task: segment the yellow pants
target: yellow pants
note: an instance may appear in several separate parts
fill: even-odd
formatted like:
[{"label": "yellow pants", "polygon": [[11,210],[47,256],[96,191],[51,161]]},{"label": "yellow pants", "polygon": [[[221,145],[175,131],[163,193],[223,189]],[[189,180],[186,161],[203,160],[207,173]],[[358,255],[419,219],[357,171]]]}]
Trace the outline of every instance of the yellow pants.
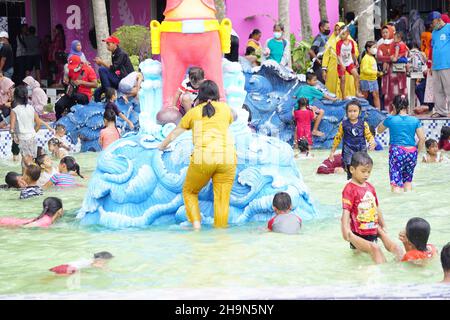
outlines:
[{"label": "yellow pants", "polygon": [[224,228],[228,226],[229,207],[230,195],[236,172],[236,164],[197,164],[191,163],[188,169],[185,182],[183,188],[183,196],[188,219],[192,223],[196,221],[201,221],[198,195],[202,188],[207,185],[211,178],[213,182],[214,202],[214,227],[219,228]]}]

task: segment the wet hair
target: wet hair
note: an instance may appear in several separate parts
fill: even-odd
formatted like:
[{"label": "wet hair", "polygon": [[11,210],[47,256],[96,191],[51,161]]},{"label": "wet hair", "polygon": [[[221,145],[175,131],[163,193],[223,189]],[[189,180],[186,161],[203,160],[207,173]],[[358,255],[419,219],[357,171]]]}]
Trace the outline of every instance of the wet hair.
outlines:
[{"label": "wet hair", "polygon": [[245,56],[250,55],[254,55],[256,53],[256,49],[253,47],[249,46],[246,48],[245,55]]},{"label": "wet hair", "polygon": [[80,173],[80,167],[76,162],[76,160],[72,157],[70,156],[66,156],[60,160],[60,163],[66,165],[68,171],[72,171],[76,172],[78,176],[84,179],[84,178]]},{"label": "wet hair", "polygon": [[430,234],[430,227],[429,223],[425,220],[421,218],[412,218],[407,222],[406,229],[406,236],[411,243],[415,246],[417,250],[422,251],[426,251],[427,242]]},{"label": "wet hair", "polygon": [[204,71],[202,68],[198,67],[191,67],[188,72],[189,79],[191,82],[198,83],[203,80],[205,76]]},{"label": "wet hair", "polygon": [[396,114],[398,114],[403,110],[407,110],[409,105],[409,103],[407,97],[403,95],[396,95],[392,104],[395,110]]},{"label": "wet hair", "polygon": [[243,104],[242,109],[246,110],[249,114],[248,119],[249,124],[252,120],[252,113],[249,107],[247,106],[249,105]]},{"label": "wet hair", "polygon": [[41,175],[41,167],[35,164],[32,164],[25,167],[25,174],[29,177],[35,182],[38,181]]},{"label": "wet hair", "polygon": [[206,103],[203,107],[202,112],[202,116],[210,118],[215,115],[215,109],[211,102],[214,101],[218,101],[220,98],[219,88],[215,82],[210,80],[206,80],[200,85],[199,89],[198,100],[199,104]]},{"label": "wet hair", "polygon": [[249,39],[252,39],[253,37],[262,33],[261,30],[257,29],[253,29],[249,36]]},{"label": "wet hair", "polygon": [[110,87],[105,90],[105,97],[107,102],[110,102],[111,101],[113,96],[116,95],[117,95],[117,93],[116,89]]},{"label": "wet hair", "polygon": [[20,85],[16,87],[14,91],[14,100],[16,103],[16,105],[26,105],[28,102],[28,92],[27,88],[23,85]]},{"label": "wet hair", "polygon": [[321,20],[318,25],[318,27],[319,29],[323,27],[330,22],[327,20]]},{"label": "wet hair", "polygon": [[309,105],[309,100],[307,98],[303,97],[301,97],[298,101],[298,105],[299,109],[302,107],[308,107]]},{"label": "wet hair", "polygon": [[47,197],[43,202],[43,210],[40,216],[34,220],[32,221],[34,221],[38,220],[42,218],[46,215],[52,217],[56,214],[56,212],[63,208],[63,205],[62,200],[56,197]]},{"label": "wet hair", "polygon": [[354,168],[356,168],[359,166],[373,166],[373,161],[372,159],[367,152],[359,151],[360,152],[355,152],[352,156],[350,166]]},{"label": "wet hair", "polygon": [[347,12],[345,16],[345,19],[349,22],[353,21],[355,18],[356,17],[354,12]]},{"label": "wet hair", "polygon": [[303,137],[297,140],[299,141],[297,142],[300,152],[308,152],[309,150],[309,143],[307,139]]},{"label": "wet hair", "polygon": [[35,160],[36,164],[40,167],[42,167],[43,163],[44,165],[45,158],[49,155],[45,154],[42,154],[38,156]]},{"label": "wet hair", "polygon": [[280,28],[283,33],[285,29],[284,30],[284,25],[281,23],[276,23],[275,25],[274,23],[273,30],[274,30],[278,27]]},{"label": "wet hair", "polygon": [[400,38],[401,41],[405,40],[404,39],[404,33],[401,31],[397,31],[399,32],[396,32],[394,36]]},{"label": "wet hair", "polygon": [[440,258],[442,267],[445,273],[450,271],[450,242],[449,242],[442,248]]},{"label": "wet hair", "polygon": [[346,114],[348,114],[349,107],[352,106],[357,106],[359,110],[359,113],[361,113],[362,109],[361,105],[358,100],[354,99],[352,100],[346,104]]},{"label": "wet hair", "polygon": [[111,253],[106,251],[102,251],[102,252],[95,253],[94,255],[94,259],[99,259],[108,260],[113,258],[114,257]]},{"label": "wet hair", "polygon": [[28,30],[31,35],[35,35],[36,31],[36,28],[34,26],[30,26],[28,29]]},{"label": "wet hair", "polygon": [[425,145],[426,149],[429,149],[433,144],[437,144],[438,142],[434,139],[429,139],[425,141]]},{"label": "wet hair", "polygon": [[374,41],[367,41],[365,45],[365,49],[367,53],[368,52],[370,48],[374,46],[375,44],[376,46],[376,42]]},{"label": "wet hair", "polygon": [[108,122],[116,122],[116,115],[113,109],[109,108],[107,108],[104,113],[103,118],[105,120]]},{"label": "wet hair", "polygon": [[310,73],[312,72],[306,74],[306,81],[309,82],[315,79],[316,78],[317,80],[317,75],[314,73]]},{"label": "wet hair", "polygon": [[450,139],[450,126],[443,126],[441,129],[441,134],[439,140],[439,147],[442,149],[444,142]]},{"label": "wet hair", "polygon": [[6,185],[10,188],[20,188],[19,184],[18,183],[18,177],[22,176],[18,173],[14,172],[8,172],[5,177],[5,181]]},{"label": "wet hair", "polygon": [[281,211],[286,211],[290,209],[292,205],[292,201],[290,196],[288,193],[284,192],[280,192],[276,194],[275,195],[273,199],[273,204],[272,202],[273,207]]}]

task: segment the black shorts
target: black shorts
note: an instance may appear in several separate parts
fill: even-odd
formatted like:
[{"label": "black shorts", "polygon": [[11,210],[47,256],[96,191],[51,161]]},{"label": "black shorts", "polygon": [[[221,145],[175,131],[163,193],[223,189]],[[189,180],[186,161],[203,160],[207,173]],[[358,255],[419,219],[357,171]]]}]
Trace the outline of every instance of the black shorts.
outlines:
[{"label": "black shorts", "polygon": [[42,69],[41,68],[41,55],[34,55],[32,56],[27,56],[26,59],[26,69],[27,71],[31,71],[35,69],[38,70]]},{"label": "black shorts", "polygon": [[[361,235],[353,232],[353,234],[370,242],[374,242],[376,243],[378,239],[378,235]],[[352,249],[356,249],[356,248],[351,242],[350,244],[350,248]]]}]

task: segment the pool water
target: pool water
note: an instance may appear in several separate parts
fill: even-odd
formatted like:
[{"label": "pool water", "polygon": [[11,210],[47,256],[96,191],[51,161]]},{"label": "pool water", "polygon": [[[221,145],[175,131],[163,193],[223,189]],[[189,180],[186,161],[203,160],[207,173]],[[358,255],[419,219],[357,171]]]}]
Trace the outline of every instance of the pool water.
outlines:
[{"label": "pool water", "polygon": [[[196,299],[237,298],[399,297],[450,297],[450,286],[436,285],[442,278],[442,271],[438,257],[423,267],[395,262],[393,257],[384,250],[389,262],[375,267],[368,255],[353,253],[340,234],[341,192],[346,182],[345,175],[316,175],[315,170],[329,152],[317,150],[313,160],[297,160],[300,169],[320,212],[320,219],[305,223],[299,236],[290,236],[265,232],[263,222],[220,230],[206,228],[197,233],[176,226],[150,227],[142,229],[110,230],[99,227],[80,227],[75,217],[86,191],[87,181],[82,181],[83,187],[68,191],[47,191],[45,196],[59,196],[63,201],[66,215],[48,230],[0,228],[0,298],[16,297],[51,298],[93,297],[163,299],[192,298]],[[391,194],[388,179],[387,152],[371,153],[375,163],[370,181],[375,186],[390,236],[396,239],[410,217],[418,216],[427,219],[432,227],[430,241],[440,250],[450,239],[450,164],[419,164],[416,170],[413,193],[405,194]],[[55,277],[48,269],[56,265],[91,257],[96,251],[111,251],[115,257],[105,269],[88,269],[70,277]],[[42,199],[18,200],[19,191],[0,191],[0,216],[35,217],[42,211]],[[75,155],[84,175],[90,176],[96,166],[96,153]],[[19,164],[1,159],[0,178],[8,171],[19,170]]]}]

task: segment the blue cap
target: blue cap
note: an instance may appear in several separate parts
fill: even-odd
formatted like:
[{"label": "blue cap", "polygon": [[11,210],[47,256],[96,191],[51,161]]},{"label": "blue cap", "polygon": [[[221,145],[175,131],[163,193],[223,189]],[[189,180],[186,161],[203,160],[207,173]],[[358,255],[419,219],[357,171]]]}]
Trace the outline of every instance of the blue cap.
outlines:
[{"label": "blue cap", "polygon": [[437,12],[438,11],[434,11],[432,12],[428,15],[428,16],[426,24],[432,24],[433,20],[437,19],[441,19],[441,13]]}]

